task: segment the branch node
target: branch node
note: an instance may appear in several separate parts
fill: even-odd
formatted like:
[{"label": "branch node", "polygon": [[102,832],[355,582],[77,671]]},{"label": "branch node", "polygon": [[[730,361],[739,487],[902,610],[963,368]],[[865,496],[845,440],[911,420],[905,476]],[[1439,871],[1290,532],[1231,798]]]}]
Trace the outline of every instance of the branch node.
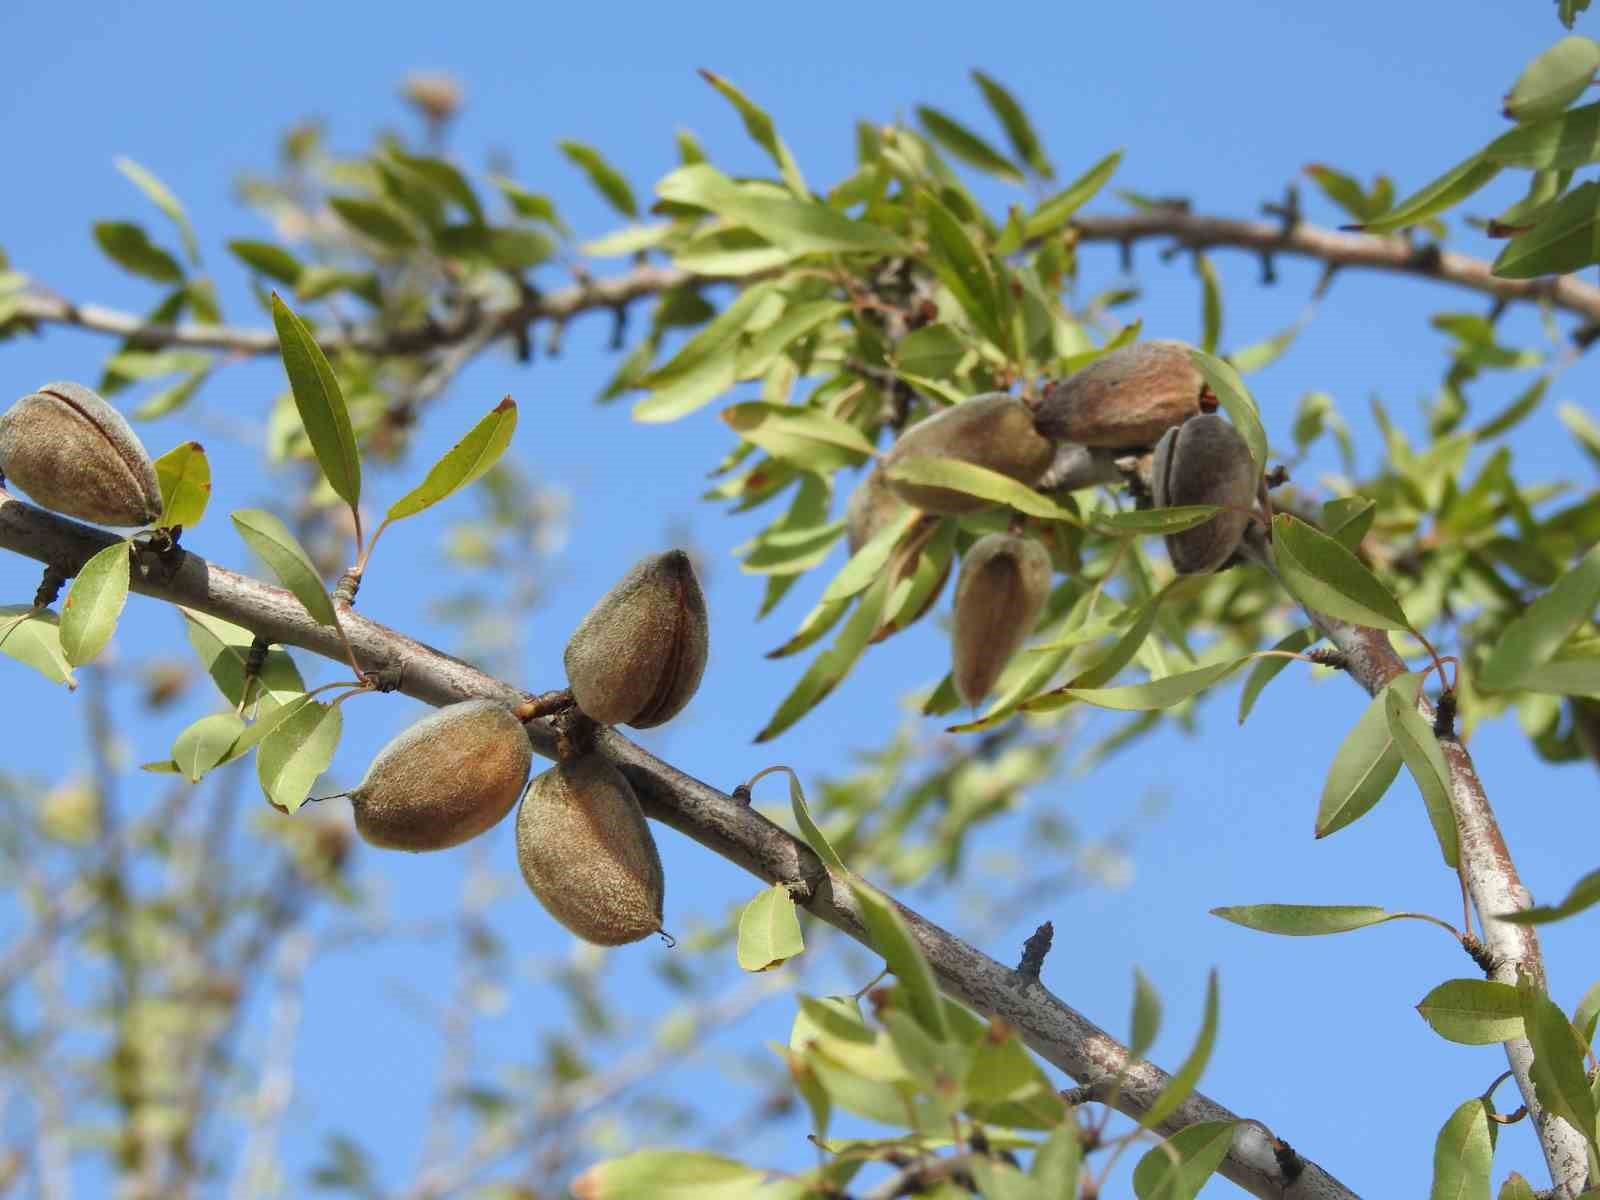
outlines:
[{"label": "branch node", "polygon": [[1281,463],[1274,466],[1265,474],[1264,481],[1269,489],[1277,488],[1288,483],[1291,478],[1287,467]]},{"label": "branch node", "polygon": [[68,577],[67,573],[52,565],[47,565],[44,570],[33,600],[33,608],[42,609],[54,603],[66,582]]},{"label": "branch node", "polygon": [[1461,935],[1461,945],[1468,955],[1486,976],[1491,976],[1500,964],[1500,959],[1488,949],[1477,936],[1469,932]]},{"label": "branch node", "polygon": [[1455,739],[1455,719],[1457,711],[1457,700],[1454,691],[1446,691],[1441,694],[1435,703],[1435,711],[1433,730],[1436,737],[1442,739]]},{"label": "branch node", "polygon": [[1015,973],[1025,981],[1037,981],[1045,959],[1051,948],[1053,937],[1053,924],[1047,920],[1039,926],[1034,933],[1024,943],[1021,959]]},{"label": "branch node", "polygon": [[332,593],[332,598],[335,603],[350,608],[354,606],[355,599],[362,581],[361,575],[353,567],[346,570],[340,577]]},{"label": "branch node", "polygon": [[1336,670],[1349,670],[1349,662],[1347,654],[1340,650],[1332,648],[1318,648],[1310,651],[1307,656],[1316,664]]}]

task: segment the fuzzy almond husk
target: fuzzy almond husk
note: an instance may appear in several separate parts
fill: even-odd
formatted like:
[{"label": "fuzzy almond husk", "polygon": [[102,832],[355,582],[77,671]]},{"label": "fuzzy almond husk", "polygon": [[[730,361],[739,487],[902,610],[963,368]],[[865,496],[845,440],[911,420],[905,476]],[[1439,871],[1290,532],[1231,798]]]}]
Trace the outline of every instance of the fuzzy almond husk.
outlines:
[{"label": "fuzzy almond husk", "polygon": [[603,725],[626,724],[640,729],[661,725],[682,710],[697,690],[708,656],[708,624],[704,598],[687,554],[677,549],[640,561],[587,613],[570,637],[563,661],[576,705],[590,718]]},{"label": "fuzzy almond husk", "polygon": [[[888,451],[882,465],[886,474],[897,464],[919,457],[949,458],[977,465],[1031,486],[1050,466],[1056,452],[1053,443],[1035,428],[1033,412],[1023,400],[1005,393],[988,393],[944,409],[909,428]],[[959,515],[993,507],[993,502],[950,489],[887,478],[888,488],[901,500],[931,514]]]},{"label": "fuzzy almond husk", "polygon": [[531,781],[516,818],[517,857],[525,881],[546,910],[569,931],[594,944],[610,946],[634,942],[661,930],[663,922],[664,878],[657,848],[634,792],[621,772],[601,754],[591,753],[541,772]]},{"label": "fuzzy almond husk", "polygon": [[1030,634],[1050,593],[1053,570],[1048,551],[1035,539],[1008,533],[991,533],[977,540],[965,554],[956,586],[953,637],[953,682],[964,703],[975,708],[991,690],[1009,661]]},{"label": "fuzzy almond husk", "polygon": [[1179,574],[1213,573],[1231,558],[1240,543],[1256,501],[1260,478],[1245,440],[1221,414],[1205,414],[1166,432],[1156,447],[1152,469],[1152,491],[1156,507],[1208,504],[1223,506],[1224,510],[1203,524],[1165,537],[1168,556]]},{"label": "fuzzy almond husk", "polygon": [[847,544],[852,556],[894,519],[905,504],[890,488],[881,466],[873,469],[857,484],[847,503],[845,515]]},{"label": "fuzzy almond husk", "polygon": [[388,743],[373,761],[361,785],[350,794],[357,830],[366,841],[378,847],[420,851],[450,848],[485,832],[509,812],[521,793],[532,766],[532,751],[526,730],[510,709],[491,700],[474,699],[446,706],[417,722]]},{"label": "fuzzy almond husk", "polygon": [[20,399],[0,417],[0,472],[40,505],[68,516],[111,526],[143,526],[155,521],[163,511],[160,488],[151,458],[124,417],[96,393],[69,380],[50,383]]},{"label": "fuzzy almond husk", "polygon": [[1191,361],[1188,344],[1171,340],[1153,340],[1129,345],[1101,357],[1082,370],[1047,388],[1034,415],[1037,429],[1050,439],[1099,448],[1132,448],[1152,446],[1165,431],[1201,413],[1205,379]]}]

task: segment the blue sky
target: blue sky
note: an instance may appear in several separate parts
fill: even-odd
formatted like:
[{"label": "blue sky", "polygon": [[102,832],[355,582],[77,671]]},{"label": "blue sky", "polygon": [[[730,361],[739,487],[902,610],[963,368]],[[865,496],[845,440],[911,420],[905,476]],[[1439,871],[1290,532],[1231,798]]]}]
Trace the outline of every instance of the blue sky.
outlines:
[{"label": "blue sky", "polygon": [[[142,309],[155,291],[111,267],[87,236],[92,220],[160,218],[111,165],[123,153],[153,169],[189,206],[231,320],[264,325],[223,242],[270,232],[231,192],[237,171],[267,169],[288,121],[320,114],[336,147],[357,150],[375,127],[407,123],[396,87],[410,69],[443,69],[463,81],[469,101],[451,152],[473,169],[502,154],[522,182],[550,193],[582,238],[617,224],[554,146],[563,137],[597,145],[641,193],[674,163],[672,132],[686,126],[728,171],[768,170],[727,105],[694,74],[702,66],[729,76],[770,112],[812,181],[836,180],[852,161],[852,121],[907,117],[924,102],[987,130],[991,126],[967,72],[977,66],[1005,81],[1026,105],[1064,177],[1122,146],[1121,187],[1187,195],[1200,210],[1250,217],[1312,161],[1367,177],[1385,169],[1407,193],[1499,132],[1498,98],[1528,59],[1562,34],[1549,3],[1287,5],[1226,0],[1204,5],[987,5],[972,11],[819,3],[779,11],[742,6],[274,5],[143,3],[72,12],[40,0],[11,0],[0,16],[9,61],[0,100],[0,242],[17,267],[72,298]],[[1204,1090],[1267,1124],[1365,1194],[1421,1195],[1438,1125],[1504,1068],[1499,1049],[1447,1046],[1410,1009],[1435,982],[1474,970],[1438,933],[1408,922],[1327,940],[1271,939],[1207,917],[1212,905],[1276,900],[1457,912],[1454,879],[1439,869],[1408,781],[1363,822],[1320,844],[1308,836],[1324,770],[1363,697],[1339,682],[1316,685],[1290,671],[1242,732],[1233,725],[1231,688],[1205,710],[1199,737],[1164,732],[1084,777],[1065,776],[1035,790],[1032,804],[1061,806],[1089,837],[1121,826],[1149,792],[1170,797],[1162,816],[1140,832],[1132,887],[1065,895],[986,947],[1004,961],[1039,919],[1054,919],[1058,938],[1044,981],[1113,1032],[1124,1028],[1135,964],[1166,998],[1169,1027],[1154,1055],[1170,1065],[1186,1050],[1209,967],[1222,968],[1223,1030]],[[818,710],[770,748],[749,741],[802,668],[762,658],[803,616],[838,557],[756,627],[761,580],[740,574],[728,552],[762,525],[764,513],[730,518],[696,497],[730,441],[711,408],[671,427],[633,425],[625,408],[591,403],[615,367],[603,318],[575,324],[560,359],[522,369],[496,351],[465,372],[422,430],[413,465],[373,487],[384,505],[503,393],[517,396],[522,419],[512,450],[535,478],[570,494],[569,543],[551,565],[551,598],[521,634],[521,684],[558,687],[566,632],[618,574],[684,527],[707,557],[714,644],[703,691],[687,713],[645,742],[680,767],[726,787],[777,760],[811,778],[840,773],[903,717],[898,701],[945,652],[934,624],[885,644]],[[331,959],[312,974],[288,1161],[304,1168],[333,1124],[380,1149],[402,1182],[426,1112],[433,1039],[415,1010],[449,996],[438,949],[398,946]],[[1443,370],[1445,339],[1426,324],[1435,307],[1483,313],[1485,300],[1403,279],[1346,274],[1290,354],[1251,379],[1270,435],[1285,445],[1295,400],[1309,389],[1332,392],[1372,457],[1367,400],[1377,394],[1409,429]],[[1592,845],[1555,830],[1592,827],[1595,777],[1586,766],[1554,771],[1529,757],[1510,718],[1485,728],[1473,748],[1526,881],[1546,901],[1594,866]],[[250,446],[197,430],[190,412],[140,428],[153,453],[201,435],[219,474],[212,514],[188,544],[227,565],[257,570],[221,515],[274,499]],[[386,534],[361,610],[425,639],[450,637],[426,613],[432,581],[420,565],[450,516],[444,512]],[[83,756],[77,701],[11,669],[6,768],[55,775]],[[1224,349],[1269,337],[1299,314],[1317,270],[1283,262],[1277,288],[1258,288],[1253,258],[1217,253],[1228,295]],[[754,881],[667,830],[668,926],[686,929],[754,893]],[[1579,361],[1513,443],[1524,474],[1595,483],[1553,418],[1556,402],[1593,405],[1595,364]],[[94,378],[107,341],[59,330],[0,346],[0,384],[17,396],[50,378]],[[398,915],[423,918],[454,906],[467,850],[434,856],[366,856]],[[1146,336],[1198,337],[1199,289],[1183,259],[1163,266],[1150,245],[1137,252]],[[207,430],[262,419],[283,378],[270,362],[229,365],[202,395]],[[553,1006],[546,987],[528,977],[483,1032],[483,1061],[529,1056]],[[347,733],[331,777],[353,784],[378,746],[421,711],[405,699],[347,705]],[[1594,914],[1545,933],[1553,995],[1569,1007],[1590,981]],[[561,958],[571,941],[515,889],[491,911],[518,958]],[[169,611],[135,599],[118,640],[123,655],[185,648]],[[653,1019],[652,947],[618,953],[606,977]],[[123,702],[129,757],[156,758],[193,711],[146,724]],[[718,1043],[729,1054],[786,1036],[791,1009],[780,999]],[[784,1166],[810,1161],[798,1129],[787,1127],[749,1147],[750,1157]],[[1512,1166],[1541,1177],[1525,1126],[1504,1134],[1495,1178]],[[1514,375],[1480,384],[1473,403],[1493,412],[1530,379]],[[22,600],[37,582],[33,566],[0,560],[0,588]],[[1516,183],[1501,181],[1466,207],[1487,216],[1515,197]],[[1091,282],[1117,278],[1114,250],[1084,252]],[[510,823],[485,838],[491,863],[511,869]],[[1508,340],[1538,338],[1531,312],[1505,321]],[[1333,207],[1307,191],[1308,217],[1336,224]],[[960,934],[962,914],[936,900],[926,907]],[[815,990],[852,990],[865,979],[817,977]],[[1469,230],[1451,244],[1492,254]]]}]

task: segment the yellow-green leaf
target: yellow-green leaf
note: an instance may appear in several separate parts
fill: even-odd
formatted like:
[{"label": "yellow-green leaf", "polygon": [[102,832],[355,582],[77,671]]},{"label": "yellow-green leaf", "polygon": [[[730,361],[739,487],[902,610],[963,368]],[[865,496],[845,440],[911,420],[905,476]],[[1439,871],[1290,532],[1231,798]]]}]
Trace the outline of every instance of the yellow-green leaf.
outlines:
[{"label": "yellow-green leaf", "polygon": [[780,965],[804,951],[804,943],[794,901],[784,884],[774,884],[757,895],[744,906],[740,916],[737,939],[737,961],[742,970],[754,972],[766,971]]},{"label": "yellow-green leaf", "polygon": [[70,691],[77,688],[71,665],[62,650],[57,613],[47,609],[36,610],[26,605],[0,605],[0,652],[37,671],[51,681],[64,684]]},{"label": "yellow-green leaf", "polygon": [[63,603],[59,628],[61,648],[68,662],[75,666],[92,661],[110,640],[127,599],[130,580],[129,543],[118,541],[98,552],[86,562],[75,577]]},{"label": "yellow-green leaf", "polygon": [[430,468],[422,483],[390,506],[385,521],[395,521],[421,512],[475,481],[490,469],[504,452],[516,428],[518,411],[514,400],[508,395]]},{"label": "yellow-green leaf", "polygon": [[181,526],[188,530],[198,524],[206,509],[211,492],[211,471],[203,446],[197,440],[179,444],[154,462],[164,508],[157,524],[164,527]]},{"label": "yellow-green leaf", "polygon": [[316,780],[327,770],[337,746],[342,729],[341,709],[311,699],[275,723],[270,733],[261,741],[257,755],[258,778],[268,800],[283,811],[293,813],[304,802]]},{"label": "yellow-green leaf", "polygon": [[301,422],[330,487],[354,510],[358,510],[361,482],[360,458],[343,393],[336,375],[306,324],[273,292],[271,305],[282,358]]},{"label": "yellow-green leaf", "polygon": [[233,712],[210,714],[200,718],[185,728],[174,741],[171,753],[172,761],[191,782],[197,782],[208,772],[229,757],[229,752],[244,728],[244,721]]},{"label": "yellow-green leaf", "polygon": [[331,600],[315,567],[298,541],[278,517],[264,510],[246,509],[233,512],[231,518],[240,535],[274,572],[282,584],[298,598],[311,616],[320,624],[332,626],[338,624]]},{"label": "yellow-green leaf", "polygon": [[1358,625],[1382,629],[1410,629],[1410,623],[1395,597],[1357,557],[1336,540],[1288,514],[1279,514],[1273,520],[1273,541],[1277,565],[1290,591],[1309,608]]}]

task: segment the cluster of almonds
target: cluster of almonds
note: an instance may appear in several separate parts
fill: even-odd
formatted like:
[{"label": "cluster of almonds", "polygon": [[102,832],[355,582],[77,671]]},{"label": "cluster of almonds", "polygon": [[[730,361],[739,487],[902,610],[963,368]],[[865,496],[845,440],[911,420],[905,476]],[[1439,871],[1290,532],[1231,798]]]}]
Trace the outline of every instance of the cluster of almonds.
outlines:
[{"label": "cluster of almonds", "polygon": [[[1045,484],[1071,456],[1110,452],[1141,457],[1152,453],[1150,489],[1156,506],[1217,505],[1222,511],[1203,524],[1165,537],[1173,568],[1183,574],[1212,573],[1232,559],[1251,517],[1261,479],[1244,439],[1221,414],[1185,343],[1156,339],[1113,351],[1065,380],[1049,385],[1036,404],[1001,392],[982,395],[943,410],[906,430],[853,494],[846,510],[847,539],[853,554],[890,522],[903,504],[931,514],[960,515],[991,507],[986,500],[953,490],[892,478],[894,466],[916,458],[948,458],[977,465],[1031,486]],[[975,707],[994,685],[1007,662],[1030,633],[1048,597],[1053,572],[1047,551],[1033,539],[1014,533],[993,533],[979,539],[966,551],[956,586],[952,679],[963,701]]]},{"label": "cluster of almonds", "polygon": [[[632,787],[614,764],[594,750],[579,753],[529,780],[533,753],[522,721],[505,705],[480,698],[446,706],[408,728],[378,753],[361,784],[350,793],[357,829],[371,845],[417,851],[454,847],[494,826],[522,796],[516,822],[517,855],[525,882],[551,915],[572,932],[592,943],[617,946],[662,931],[664,879],[658,851]],[[564,658],[575,706],[593,722],[647,728],[662,724],[682,710],[699,686],[708,653],[708,625],[703,596],[686,554],[675,550],[638,562],[586,615],[569,639]]]}]

